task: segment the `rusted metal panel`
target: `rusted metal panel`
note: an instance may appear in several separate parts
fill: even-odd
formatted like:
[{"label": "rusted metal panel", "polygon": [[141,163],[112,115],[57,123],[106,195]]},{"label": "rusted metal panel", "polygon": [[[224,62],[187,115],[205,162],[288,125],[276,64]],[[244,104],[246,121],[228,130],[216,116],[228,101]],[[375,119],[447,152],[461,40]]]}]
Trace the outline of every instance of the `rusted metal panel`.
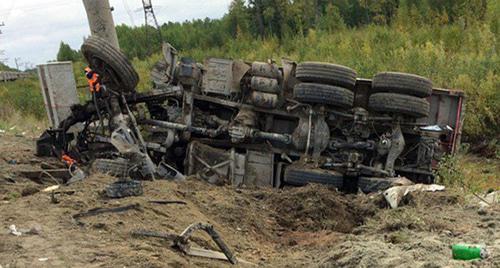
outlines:
[{"label": "rusted metal panel", "polygon": [[207,69],[206,73],[203,77],[202,92],[207,93],[219,94],[227,96],[231,94],[232,90],[233,66],[233,61],[225,59],[210,58],[206,60],[205,65]]},{"label": "rusted metal panel", "polygon": [[187,175],[197,175],[211,183],[218,184],[228,183],[238,187],[243,185],[253,187],[273,187],[274,183],[274,153],[270,152],[262,152],[251,150],[247,150],[247,154],[237,153],[235,149],[225,150],[216,148],[197,142],[191,142],[188,148],[188,152],[186,158],[186,167]]},{"label": "rusted metal panel", "polygon": [[465,111],[464,112],[465,104],[465,99],[463,91],[457,90],[448,90],[437,88],[435,88],[432,95],[428,99],[430,106],[430,113],[429,117],[420,119],[418,122],[429,125],[450,126],[453,130],[452,134],[442,140],[449,153],[456,153],[460,143]]}]

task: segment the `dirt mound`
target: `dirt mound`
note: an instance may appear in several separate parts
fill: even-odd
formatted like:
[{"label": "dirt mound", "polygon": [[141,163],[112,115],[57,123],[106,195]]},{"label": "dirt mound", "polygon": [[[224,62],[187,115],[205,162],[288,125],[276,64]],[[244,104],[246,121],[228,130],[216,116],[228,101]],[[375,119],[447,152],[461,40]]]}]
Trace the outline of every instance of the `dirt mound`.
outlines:
[{"label": "dirt mound", "polygon": [[295,231],[311,231],[328,230],[346,233],[352,232],[354,228],[363,224],[366,217],[373,216],[377,209],[373,202],[364,197],[352,195],[344,195],[340,193],[334,188],[328,188],[323,185],[316,185],[312,184],[307,186],[298,188],[290,188],[277,193],[271,196],[270,200],[270,205],[275,211],[275,217],[278,224],[284,228]]}]

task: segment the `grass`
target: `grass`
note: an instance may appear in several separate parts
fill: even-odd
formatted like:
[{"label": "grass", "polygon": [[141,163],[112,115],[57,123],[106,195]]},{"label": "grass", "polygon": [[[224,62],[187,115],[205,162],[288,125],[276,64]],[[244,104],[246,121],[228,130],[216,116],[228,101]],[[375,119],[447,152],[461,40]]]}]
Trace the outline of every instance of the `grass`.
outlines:
[{"label": "grass", "polygon": [[17,112],[23,115],[29,115],[42,120],[46,114],[43,99],[38,80],[34,78],[29,79],[24,79],[15,81],[3,82],[0,83],[0,118],[5,120],[10,118]]},{"label": "grass", "polygon": [[470,193],[475,193],[489,191],[496,191],[500,190],[500,159],[496,158],[489,159],[467,154],[459,154],[455,156],[445,156],[444,159],[440,162],[439,167],[436,173],[437,177],[437,183],[442,184],[448,187],[461,190]]}]

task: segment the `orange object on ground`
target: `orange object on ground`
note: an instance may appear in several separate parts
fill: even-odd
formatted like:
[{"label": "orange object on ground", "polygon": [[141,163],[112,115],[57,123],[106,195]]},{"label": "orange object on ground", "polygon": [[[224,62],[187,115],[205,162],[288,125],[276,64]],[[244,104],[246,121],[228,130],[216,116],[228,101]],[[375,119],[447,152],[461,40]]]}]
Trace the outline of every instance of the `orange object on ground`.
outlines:
[{"label": "orange object on ground", "polygon": [[62,161],[66,163],[69,166],[71,166],[75,164],[76,162],[76,160],[75,160],[68,155],[64,154],[62,156]]},{"label": "orange object on ground", "polygon": [[88,67],[86,67],[85,70],[86,77],[88,82],[89,86],[91,92],[99,92],[101,88],[101,86],[99,82],[99,75]]}]

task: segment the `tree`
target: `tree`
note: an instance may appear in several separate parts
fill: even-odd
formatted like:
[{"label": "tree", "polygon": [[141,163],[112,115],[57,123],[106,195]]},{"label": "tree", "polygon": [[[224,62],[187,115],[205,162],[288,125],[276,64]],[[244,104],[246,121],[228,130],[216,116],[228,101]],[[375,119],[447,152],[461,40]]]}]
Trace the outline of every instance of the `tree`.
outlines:
[{"label": "tree", "polygon": [[264,14],[263,16],[263,1],[261,0],[250,0],[249,2],[250,4],[251,12],[253,16],[257,22],[257,25],[258,35],[263,38],[265,37]]},{"label": "tree", "polygon": [[339,8],[332,4],[328,4],[327,8],[326,9],[326,13],[319,18],[318,24],[318,28],[331,32],[338,30],[344,29],[346,27],[343,19],[341,15],[340,16]]},{"label": "tree", "polygon": [[80,53],[76,50],[74,50],[67,44],[61,41],[59,49],[57,56],[57,61],[77,61],[81,59]]},{"label": "tree", "polygon": [[242,34],[249,34],[249,13],[248,9],[245,5],[245,0],[233,0],[230,5],[229,10],[227,17],[229,31],[232,37],[235,38]]}]

